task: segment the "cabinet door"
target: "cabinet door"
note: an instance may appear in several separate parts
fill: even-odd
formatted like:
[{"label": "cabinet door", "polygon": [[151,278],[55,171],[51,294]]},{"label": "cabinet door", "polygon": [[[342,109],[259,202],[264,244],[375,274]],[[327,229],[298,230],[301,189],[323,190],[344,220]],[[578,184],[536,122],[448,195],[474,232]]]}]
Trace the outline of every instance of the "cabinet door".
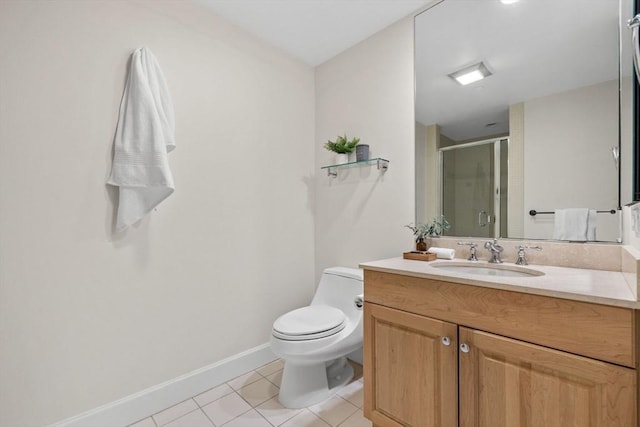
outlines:
[{"label": "cabinet door", "polygon": [[378,427],[457,427],[457,325],[396,310],[366,302],[364,312],[364,387],[365,391],[364,414]]},{"label": "cabinet door", "polygon": [[614,426],[623,427],[636,425],[636,412],[635,408],[636,390],[635,370],[482,332],[461,327],[459,331],[460,344],[468,344],[468,352],[460,351],[460,427],[526,426],[531,427],[603,427]]}]

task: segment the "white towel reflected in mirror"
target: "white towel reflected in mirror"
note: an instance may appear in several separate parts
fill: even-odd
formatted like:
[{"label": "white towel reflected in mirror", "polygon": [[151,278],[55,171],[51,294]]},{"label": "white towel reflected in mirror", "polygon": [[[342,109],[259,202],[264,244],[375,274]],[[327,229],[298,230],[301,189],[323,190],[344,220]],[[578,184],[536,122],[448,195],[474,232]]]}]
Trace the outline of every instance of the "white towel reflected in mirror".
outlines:
[{"label": "white towel reflected in mirror", "polygon": [[571,208],[569,209],[559,209],[555,210],[554,232],[553,239],[557,240],[574,241],[595,241],[596,237],[597,219],[597,213],[595,209],[581,208]]}]

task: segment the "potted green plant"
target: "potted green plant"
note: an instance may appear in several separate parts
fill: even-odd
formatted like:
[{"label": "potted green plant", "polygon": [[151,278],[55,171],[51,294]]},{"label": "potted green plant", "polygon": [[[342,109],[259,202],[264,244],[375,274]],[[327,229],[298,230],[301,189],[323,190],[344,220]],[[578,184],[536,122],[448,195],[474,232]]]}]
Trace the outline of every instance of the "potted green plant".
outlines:
[{"label": "potted green plant", "polygon": [[336,164],[348,163],[348,155],[354,151],[360,140],[359,138],[354,138],[349,140],[346,134],[343,136],[338,136],[335,141],[328,140],[328,142],[324,144],[324,148],[332,152],[336,153]]},{"label": "potted green plant", "polygon": [[443,215],[440,216],[433,219],[428,223],[418,223],[415,225],[411,224],[404,226],[412,230],[416,244],[416,250],[422,251],[426,251],[430,245],[431,238],[441,236],[442,233],[450,229],[450,224]]}]

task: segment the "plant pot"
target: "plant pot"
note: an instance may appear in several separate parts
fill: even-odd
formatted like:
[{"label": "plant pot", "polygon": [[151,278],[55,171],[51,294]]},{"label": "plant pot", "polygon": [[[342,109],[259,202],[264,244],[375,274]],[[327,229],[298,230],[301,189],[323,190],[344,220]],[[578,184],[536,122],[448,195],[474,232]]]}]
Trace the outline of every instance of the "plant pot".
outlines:
[{"label": "plant pot", "polygon": [[416,242],[416,250],[419,251],[427,251],[428,247],[427,246],[427,242],[423,239],[421,239]]},{"label": "plant pot", "polygon": [[335,156],[335,165],[347,163],[349,162],[349,159],[348,154],[344,153],[337,153]]},{"label": "plant pot", "polygon": [[369,145],[365,144],[358,144],[356,147],[356,161],[364,161],[369,160]]}]

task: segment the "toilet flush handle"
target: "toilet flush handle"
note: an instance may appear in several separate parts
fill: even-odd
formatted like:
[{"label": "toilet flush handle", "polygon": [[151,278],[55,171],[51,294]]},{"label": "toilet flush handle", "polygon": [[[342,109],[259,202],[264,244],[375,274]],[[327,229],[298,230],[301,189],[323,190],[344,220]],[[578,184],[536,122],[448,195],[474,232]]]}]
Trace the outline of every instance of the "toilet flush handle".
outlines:
[{"label": "toilet flush handle", "polygon": [[356,309],[361,310],[363,309],[364,301],[364,295],[362,294],[359,295],[358,294],[354,300],[354,302]]}]

